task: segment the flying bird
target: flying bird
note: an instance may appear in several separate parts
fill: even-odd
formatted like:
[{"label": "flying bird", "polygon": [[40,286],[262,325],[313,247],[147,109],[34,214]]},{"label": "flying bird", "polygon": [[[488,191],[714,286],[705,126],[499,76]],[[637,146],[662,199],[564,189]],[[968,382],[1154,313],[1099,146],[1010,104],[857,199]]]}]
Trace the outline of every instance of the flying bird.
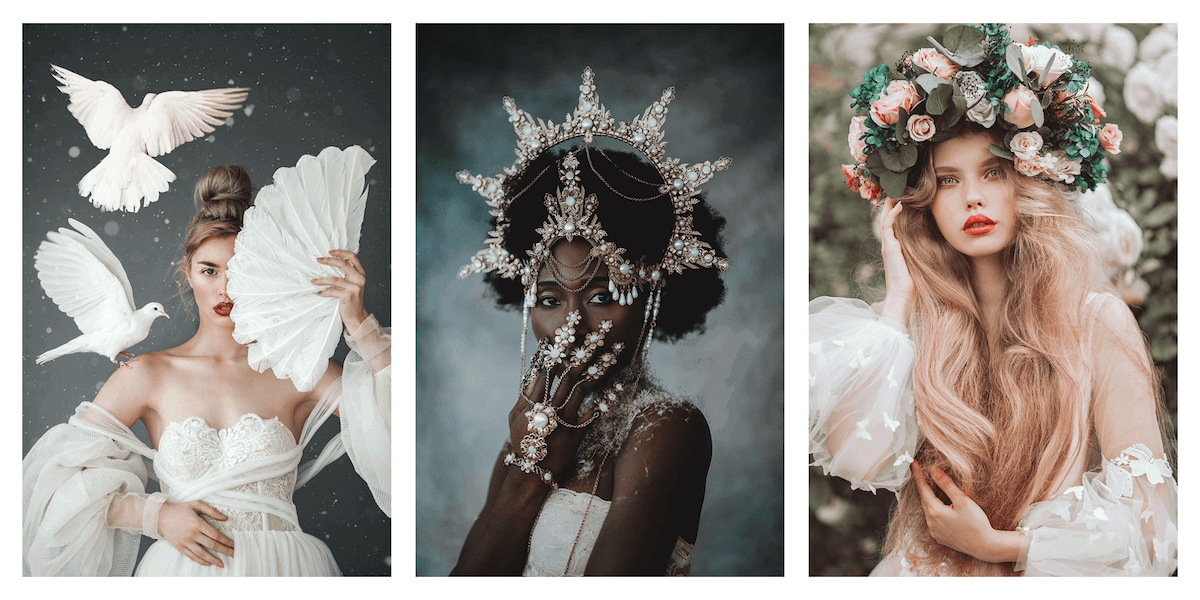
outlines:
[{"label": "flying bird", "polygon": [[160,316],[169,317],[160,303],[152,302],[137,310],[129,280],[119,260],[92,229],[73,219],[68,219],[74,230],[63,227],[47,233],[48,239],[41,243],[35,255],[35,265],[42,287],[61,310],[74,319],[82,335],[37,357],[36,363],[41,364],[67,354],[85,352],[94,352],[105,356],[115,364],[119,355],[131,360],[134,355],[124,350],[146,339],[154,320]]},{"label": "flying bird", "polygon": [[135,212],[157,200],[159,194],[168,190],[168,184],[175,179],[174,173],[153,158],[170,152],[182,144],[212,132],[239,108],[248,96],[249,88],[227,88],[198,91],[174,91],[146,94],[138,108],[130,108],[117,88],[103,81],[94,81],[52,64],[53,75],[62,85],[57,88],[70,97],[68,109],[85,128],[90,141],[101,150],[109,149],[109,154],[80,180],[78,189],[81,196],[90,197],[93,204],[104,211],[122,210]]}]

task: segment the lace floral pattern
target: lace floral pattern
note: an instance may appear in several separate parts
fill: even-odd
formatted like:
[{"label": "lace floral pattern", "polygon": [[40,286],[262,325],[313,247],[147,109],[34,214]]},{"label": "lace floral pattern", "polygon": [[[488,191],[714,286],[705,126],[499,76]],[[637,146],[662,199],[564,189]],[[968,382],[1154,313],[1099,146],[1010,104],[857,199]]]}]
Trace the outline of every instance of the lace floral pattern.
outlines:
[{"label": "lace floral pattern", "polygon": [[[251,412],[230,426],[220,430],[212,428],[202,417],[190,417],[181,422],[169,423],[159,441],[158,462],[187,483],[211,473],[222,471],[255,457],[284,454],[296,446],[294,435],[277,417],[265,420]],[[263,513],[242,511],[217,503],[212,503],[213,507],[229,518],[224,521],[217,521],[204,517],[216,528],[223,531],[293,531],[297,528],[276,516]],[[235,487],[231,490],[276,498],[290,502],[296,483],[296,469],[284,475]]]}]

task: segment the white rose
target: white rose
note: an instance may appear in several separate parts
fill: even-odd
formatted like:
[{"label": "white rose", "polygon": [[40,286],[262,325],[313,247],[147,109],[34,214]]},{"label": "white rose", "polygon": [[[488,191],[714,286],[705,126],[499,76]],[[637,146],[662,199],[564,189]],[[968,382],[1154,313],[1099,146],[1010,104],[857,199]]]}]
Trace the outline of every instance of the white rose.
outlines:
[{"label": "white rose", "polygon": [[1160,94],[1166,104],[1177,107],[1178,87],[1178,75],[1177,71],[1178,55],[1178,49],[1172,49],[1158,58],[1154,68],[1159,77],[1160,85]]},{"label": "white rose", "polygon": [[1056,162],[1046,170],[1046,174],[1055,180],[1070,184],[1074,183],[1075,177],[1080,174],[1082,165],[1081,161],[1073,161],[1068,159],[1064,152],[1058,151],[1052,153]]},{"label": "white rose", "polygon": [[1159,168],[1160,172],[1168,179],[1174,180],[1178,179],[1178,158],[1164,158]]},{"label": "white rose", "polygon": [[1175,34],[1161,26],[1151,31],[1142,41],[1139,47],[1138,55],[1141,61],[1153,61],[1167,52],[1178,48],[1178,41]]},{"label": "white rose", "polygon": [[1074,62],[1070,56],[1060,50],[1041,45],[1029,46],[1017,44],[1021,51],[1025,70],[1032,71],[1036,74],[1037,85],[1041,85],[1044,69],[1053,56],[1053,61],[1050,66],[1049,74],[1046,78],[1044,86],[1048,86],[1055,82],[1061,75],[1071,68]]},{"label": "white rose", "polygon": [[988,99],[982,99],[969,109],[966,114],[967,119],[971,121],[982,125],[985,127],[990,127],[994,124],[997,115],[996,108]]},{"label": "white rose", "polygon": [[1097,55],[1097,61],[1122,71],[1128,70],[1135,60],[1138,46],[1136,38],[1133,33],[1124,27],[1114,25],[1107,28],[1104,34],[1103,43]]},{"label": "white rose", "polygon": [[1159,150],[1163,153],[1165,158],[1177,159],[1178,155],[1178,148],[1177,144],[1178,136],[1178,119],[1174,116],[1167,115],[1159,118],[1155,125],[1155,143]]},{"label": "white rose", "polygon": [[1094,77],[1090,77],[1088,86],[1084,92],[1092,97],[1100,106],[1104,106],[1106,101],[1105,90],[1101,82]]},{"label": "white rose", "polygon": [[1059,25],[1061,33],[1065,38],[1079,42],[1087,42],[1092,43],[1099,42],[1103,37],[1106,26],[1104,24],[1096,23],[1064,23]]},{"label": "white rose", "polygon": [[1138,119],[1145,123],[1151,123],[1161,114],[1163,107],[1163,101],[1158,88],[1158,75],[1147,63],[1139,63],[1129,71],[1126,78],[1123,93],[1126,106]]},{"label": "white rose", "polygon": [[1110,226],[1112,230],[1112,238],[1114,242],[1111,253],[1116,263],[1125,267],[1131,267],[1135,265],[1143,248],[1143,239],[1142,232],[1136,222],[1125,210],[1117,209],[1111,216]]}]

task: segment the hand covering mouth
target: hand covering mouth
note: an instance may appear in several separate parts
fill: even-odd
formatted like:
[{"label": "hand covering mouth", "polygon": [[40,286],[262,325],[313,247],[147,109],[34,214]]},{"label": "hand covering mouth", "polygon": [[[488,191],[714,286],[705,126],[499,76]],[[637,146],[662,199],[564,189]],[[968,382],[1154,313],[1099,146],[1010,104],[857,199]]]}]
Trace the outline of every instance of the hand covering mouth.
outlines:
[{"label": "hand covering mouth", "polygon": [[212,309],[218,314],[222,316],[228,316],[234,306],[232,302],[225,302],[217,304]]},{"label": "hand covering mouth", "polygon": [[986,216],[976,214],[978,215],[973,215],[968,218],[963,227],[964,231],[971,228],[991,225],[995,225],[994,221]]}]

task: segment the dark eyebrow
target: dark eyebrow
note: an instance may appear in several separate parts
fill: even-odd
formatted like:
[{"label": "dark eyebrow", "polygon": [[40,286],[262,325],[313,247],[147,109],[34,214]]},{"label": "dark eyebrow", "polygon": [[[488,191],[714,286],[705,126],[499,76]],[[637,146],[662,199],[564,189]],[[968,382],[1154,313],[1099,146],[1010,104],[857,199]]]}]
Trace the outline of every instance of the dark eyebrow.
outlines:
[{"label": "dark eyebrow", "polygon": [[[593,277],[586,287],[591,287],[598,283],[604,283],[606,288],[609,281],[609,277]],[[537,284],[538,288],[545,286],[557,286],[562,287],[558,281],[551,279],[552,280],[539,281]]]},{"label": "dark eyebrow", "polygon": [[220,266],[216,264],[208,261],[199,261],[198,264],[203,265],[205,265],[213,267],[218,267]]}]

